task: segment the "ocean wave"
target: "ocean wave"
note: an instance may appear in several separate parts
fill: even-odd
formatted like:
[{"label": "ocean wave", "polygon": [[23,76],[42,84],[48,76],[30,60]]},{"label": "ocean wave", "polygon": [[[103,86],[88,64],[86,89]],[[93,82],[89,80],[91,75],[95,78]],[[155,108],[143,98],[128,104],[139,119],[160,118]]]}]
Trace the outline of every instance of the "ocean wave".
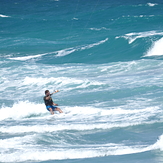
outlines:
[{"label": "ocean wave", "polygon": [[35,104],[28,101],[21,101],[17,103],[15,103],[12,107],[8,107],[2,106],[2,108],[0,110],[0,121],[2,121],[8,119],[20,119],[18,120],[25,118],[33,116],[39,116],[47,113],[46,108],[45,110],[44,105],[40,104]]},{"label": "ocean wave", "polygon": [[155,149],[161,149],[159,150],[163,151],[163,135],[161,135],[157,141],[152,147]]},{"label": "ocean wave", "polygon": [[129,44],[133,43],[134,41],[140,38],[143,38],[153,36],[158,36],[156,35],[161,36],[163,35],[163,32],[155,31],[149,31],[145,32],[131,33],[126,34],[123,36],[117,36],[116,39],[121,38],[126,38],[124,39],[128,40]]},{"label": "ocean wave", "polygon": [[100,27],[102,28],[90,28],[90,30],[98,31],[105,30],[109,30],[111,29],[104,27]]},{"label": "ocean wave", "polygon": [[57,53],[57,51],[52,52],[44,53],[35,55],[27,56],[17,57],[13,57],[7,58],[11,60],[25,61],[36,58],[39,58],[43,56]]},{"label": "ocean wave", "polygon": [[155,147],[157,150],[158,146],[162,152],[163,150],[163,135],[161,135],[154,146],[157,146]]},{"label": "ocean wave", "polygon": [[55,57],[63,57],[72,53],[76,51],[80,51],[92,48],[95,46],[97,46],[106,42],[107,40],[108,42],[108,38],[104,39],[106,40],[102,40],[98,42],[92,44],[80,46],[81,47],[76,47],[68,48],[52,52],[51,52],[40,54],[28,56],[17,57],[13,57],[7,58],[11,60],[26,61],[32,59],[39,58],[46,55],[56,54]]},{"label": "ocean wave", "polygon": [[126,17],[129,18],[133,18],[131,17],[137,18],[141,18],[146,17],[144,18],[148,17],[146,18],[150,17],[154,17],[154,15],[134,15],[136,16],[130,15],[126,15],[128,16],[124,15],[121,17],[126,18]]},{"label": "ocean wave", "polygon": [[[3,162],[17,162],[32,161],[36,161],[57,160],[78,159],[88,158],[99,157],[112,156],[125,155],[139,153],[155,150],[159,149],[162,150],[162,140],[162,136],[161,134],[160,138],[155,144],[151,145],[132,145],[128,146],[124,144],[117,144],[113,143],[103,144],[94,144],[73,145],[65,144],[67,145],[61,144],[60,146],[56,145],[54,146],[50,146],[56,151],[47,148],[45,147],[37,148],[40,147],[35,145],[32,143],[31,145],[31,138],[35,138],[37,136],[33,135],[35,136],[24,136],[23,138],[19,137],[15,138],[7,139],[8,141],[4,140],[0,140],[1,143],[5,149],[5,150],[6,151],[1,153],[0,161]],[[10,148],[15,148],[17,149],[13,151],[9,151]]]},{"label": "ocean wave", "polygon": [[13,60],[24,61],[32,59],[41,57],[48,54],[49,53],[44,53],[46,54],[41,54],[30,56],[16,57],[9,58],[7,59]]},{"label": "ocean wave", "polygon": [[[121,107],[108,108],[107,110],[91,106],[85,106],[81,107],[73,106],[69,107],[61,106],[61,107],[64,112],[69,114],[56,114],[55,117],[59,119],[64,117],[64,118],[68,117],[69,120],[74,121],[79,121],[79,124],[64,125],[64,124],[54,128],[50,126],[44,129],[42,129],[42,132],[50,131],[65,130],[72,130],[70,129],[79,130],[77,129],[82,130],[103,129],[109,129],[115,127],[124,127],[129,126],[138,125],[142,123],[148,123],[148,118],[157,114],[162,114],[161,108],[157,107],[148,107],[144,109],[138,109],[128,110]],[[48,111],[46,109],[44,104],[43,103],[39,104],[32,103],[28,101],[21,101],[17,103],[16,103],[11,107],[5,107],[3,106],[0,110],[0,121],[6,120],[9,119],[18,120],[29,119],[34,117],[38,117],[40,116],[46,119],[50,115]],[[1,132],[10,132],[10,133],[14,132],[13,128],[15,128],[15,132],[25,132],[29,130],[31,131],[29,132],[36,132],[35,128],[38,128],[38,133],[42,127],[43,126],[36,125],[35,127],[30,126],[30,129],[28,129],[28,126],[24,126],[24,129],[19,131],[16,128],[17,126],[12,127],[7,129],[3,128],[3,130],[1,127]],[[88,122],[90,122],[88,124],[82,123],[81,124],[80,119],[82,119]],[[149,123],[156,123],[151,120]],[[96,120],[96,117],[98,117],[98,120]],[[94,122],[94,124],[90,123],[92,122]],[[124,123],[121,122],[123,121]]]},{"label": "ocean wave", "polygon": [[6,15],[0,14],[0,17],[6,18],[4,17],[11,17]]},{"label": "ocean wave", "polygon": [[144,4],[132,5],[132,6],[136,7],[140,7],[144,6],[153,7],[159,4],[157,3],[149,3],[151,2]]},{"label": "ocean wave", "polygon": [[83,88],[87,88],[91,86],[99,86],[104,84],[103,82],[99,82],[94,80],[84,79],[85,80],[77,78],[70,77],[72,78],[64,77],[57,77],[43,78],[41,77],[37,78],[25,77],[23,83],[22,81],[22,86],[36,86],[36,85],[40,87],[41,86],[50,85],[48,84],[53,85],[57,85],[58,90],[59,89],[63,89],[64,87],[64,91],[69,91],[74,89]]},{"label": "ocean wave", "polygon": [[104,39],[106,40],[102,40],[96,43],[91,44],[81,47],[80,50],[83,50],[88,49],[101,44],[106,43],[104,42],[108,41],[108,38]]},{"label": "ocean wave", "polygon": [[[11,135],[18,134],[29,134],[33,133],[38,134],[36,133],[41,134],[49,132],[50,133],[56,133],[62,131],[81,131],[104,130],[119,128],[124,128],[134,126],[142,125],[146,125],[155,123],[156,122],[151,122],[141,123],[143,122],[127,123],[128,122],[112,124],[110,123],[99,123],[93,124],[95,123],[89,124],[71,124],[67,122],[67,123],[63,125],[64,124],[56,124],[54,128],[54,125],[32,125],[28,126],[20,125],[9,127],[11,126],[4,127],[0,127],[0,132],[6,134],[6,133]],[[66,118],[66,117],[63,112],[63,114],[59,116]],[[55,119],[57,118],[52,117]],[[49,116],[48,118],[50,119]]]},{"label": "ocean wave", "polygon": [[146,4],[150,7],[153,7],[159,4],[155,3],[148,3]]},{"label": "ocean wave", "polygon": [[60,50],[55,53],[58,53],[54,56],[57,57],[62,57],[70,54],[76,51],[78,51],[78,48],[68,48],[66,49]]},{"label": "ocean wave", "polygon": [[163,47],[162,49],[163,43],[163,36],[162,38],[154,42],[151,47],[147,52],[144,57],[159,56],[163,56]]},{"label": "ocean wave", "polygon": [[91,44],[78,47],[71,48],[65,49],[58,51],[57,52],[58,54],[54,56],[58,57],[62,57],[70,54],[76,51],[79,51],[92,48],[95,46],[97,46],[106,42],[107,40],[108,42],[108,38],[104,39],[106,40],[102,40],[98,42]]}]

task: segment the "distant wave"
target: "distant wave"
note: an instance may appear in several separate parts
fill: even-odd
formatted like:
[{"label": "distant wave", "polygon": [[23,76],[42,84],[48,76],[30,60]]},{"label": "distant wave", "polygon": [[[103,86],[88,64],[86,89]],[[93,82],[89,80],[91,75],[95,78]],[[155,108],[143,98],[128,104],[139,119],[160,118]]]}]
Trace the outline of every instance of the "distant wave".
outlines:
[{"label": "distant wave", "polygon": [[93,47],[104,43],[109,40],[108,39],[107,37],[105,40],[102,40],[98,42],[91,44],[79,47],[69,48],[58,51],[57,50],[58,55],[57,53],[56,57],[60,57],[65,56],[72,53],[76,51],[79,51],[92,48]]},{"label": "distant wave", "polygon": [[147,3],[148,6],[152,7],[159,4],[155,3]]},{"label": "distant wave", "polygon": [[126,34],[123,36],[117,36],[116,39],[121,38],[126,38],[124,39],[128,40],[129,44],[133,43],[136,39],[141,38],[153,36],[159,35],[163,35],[163,32],[152,31],[149,31],[145,32],[131,33]]},{"label": "distant wave", "polygon": [[108,38],[106,38],[106,39],[93,44],[88,45],[81,48],[81,50],[83,50],[88,49],[101,44],[106,43],[104,42],[108,41]]},{"label": "distant wave", "polygon": [[31,56],[27,56],[19,57],[9,58],[7,59],[13,60],[26,61],[27,60],[37,58],[48,54],[50,53],[43,53],[45,54],[40,54]]},{"label": "distant wave", "polygon": [[133,5],[134,7],[138,7],[137,6],[139,7],[142,6],[146,6],[153,7],[159,4],[155,3],[149,3],[151,2],[144,4]]},{"label": "distant wave", "polygon": [[[1,139],[0,142],[5,150],[15,148],[17,149],[17,151],[10,154],[7,152],[3,152],[0,158],[0,162],[22,162],[26,161],[26,162],[30,161],[34,162],[36,161],[57,160],[78,159],[89,158],[100,157],[124,155],[132,154],[136,153],[140,153],[148,151],[157,150],[157,149],[162,151],[163,149],[162,142],[163,144],[163,135],[160,136],[156,143],[149,145],[139,145],[141,144],[126,146],[125,144],[113,143],[97,144],[99,143],[93,144],[87,144],[87,143],[80,145],[62,143],[61,145],[56,144],[55,147],[55,151],[47,148],[48,147],[42,148],[38,148],[38,146],[34,144],[33,146],[32,141],[37,140],[36,137],[39,137],[38,136],[34,134],[30,134],[22,137],[18,136],[16,136],[12,138]],[[42,130],[44,126],[41,128],[39,128],[40,132]],[[17,157],[18,155],[22,156],[18,158]],[[36,128],[32,128],[38,130],[37,126]],[[19,129],[23,129],[23,125],[22,127]],[[49,128],[49,125],[45,127]],[[53,128],[55,128],[54,126],[53,124]],[[30,129],[30,125],[28,128]]]},{"label": "distant wave", "polygon": [[104,27],[100,27],[102,28],[90,28],[90,30],[100,31],[101,30],[109,30],[111,29]]},{"label": "distant wave", "polygon": [[1,14],[0,13],[0,17],[11,17],[6,15]]},{"label": "distant wave", "polygon": [[54,54],[56,54],[55,57],[62,57],[70,54],[76,51],[79,51],[91,48],[98,45],[105,43],[107,40],[108,42],[108,38],[104,39],[106,40],[102,40],[98,42],[91,44],[79,47],[76,47],[64,49],[57,51],[46,53],[35,55],[28,56],[18,57],[13,57],[13,58],[11,57],[7,59],[14,60],[24,61],[28,60],[41,57],[45,55]]},{"label": "distant wave", "polygon": [[76,48],[69,48],[65,49],[57,51],[58,55],[57,53],[56,57],[62,57],[72,53],[76,51],[77,50],[79,49]]},{"label": "distant wave", "polygon": [[148,51],[146,55],[144,56],[146,57],[149,56],[147,57],[152,56],[163,56],[163,47],[162,49],[163,45],[163,36],[162,38],[154,42],[150,49]]},{"label": "distant wave", "polygon": [[127,18],[132,17],[136,18],[149,17],[154,17],[154,15],[138,15],[132,16],[134,15],[130,16],[132,15],[126,15],[128,16],[124,15],[122,17],[124,18],[129,17]]}]

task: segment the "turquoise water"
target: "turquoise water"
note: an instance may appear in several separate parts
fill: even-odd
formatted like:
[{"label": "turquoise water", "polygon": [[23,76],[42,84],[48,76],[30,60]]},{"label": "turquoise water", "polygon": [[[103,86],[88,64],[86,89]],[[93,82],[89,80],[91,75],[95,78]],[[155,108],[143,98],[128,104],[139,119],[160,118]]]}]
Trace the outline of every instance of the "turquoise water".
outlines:
[{"label": "turquoise water", "polygon": [[[163,61],[163,51],[162,47],[163,43],[163,16],[162,12],[163,6],[162,0],[152,1],[139,0],[135,2],[129,1],[123,1],[89,0],[85,1],[77,0],[59,0],[15,1],[0,1],[0,66],[1,70],[0,75],[0,89],[1,93],[0,104],[0,162],[42,162],[46,163],[59,162],[103,162],[124,163],[128,162],[137,163],[159,163],[163,162]],[[53,95],[53,99],[63,111],[63,115],[57,112],[52,116],[46,109],[43,100],[44,92],[47,88],[52,92],[57,89],[61,91]]]}]

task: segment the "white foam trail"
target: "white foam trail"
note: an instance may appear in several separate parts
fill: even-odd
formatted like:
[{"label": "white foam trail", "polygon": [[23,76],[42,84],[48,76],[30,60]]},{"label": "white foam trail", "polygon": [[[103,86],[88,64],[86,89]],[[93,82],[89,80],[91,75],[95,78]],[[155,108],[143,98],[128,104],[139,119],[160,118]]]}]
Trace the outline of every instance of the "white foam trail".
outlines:
[{"label": "white foam trail", "polygon": [[124,36],[120,36],[116,37],[116,39],[120,38],[124,38],[129,41],[129,44],[133,43],[136,39],[141,38],[153,36],[160,35],[162,36],[163,34],[163,32],[152,31],[149,31],[145,32],[131,33],[125,34]]},{"label": "white foam trail", "polygon": [[11,17],[6,15],[0,14],[0,17],[4,17],[2,18],[7,17]]},{"label": "white foam trail", "polygon": [[162,56],[163,54],[163,36],[162,38],[154,42],[151,48],[150,48],[145,56],[145,57],[156,56]]}]

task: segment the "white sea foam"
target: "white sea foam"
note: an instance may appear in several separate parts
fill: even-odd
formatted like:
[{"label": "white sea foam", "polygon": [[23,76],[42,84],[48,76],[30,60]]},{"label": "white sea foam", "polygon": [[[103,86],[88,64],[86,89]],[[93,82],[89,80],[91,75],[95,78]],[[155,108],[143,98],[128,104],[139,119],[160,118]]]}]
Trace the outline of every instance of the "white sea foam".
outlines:
[{"label": "white sea foam", "polygon": [[156,56],[163,56],[163,47],[162,49],[163,45],[163,36],[162,38],[154,42],[150,49],[148,50],[146,55],[145,56],[145,57]]},{"label": "white sea foam", "polygon": [[159,138],[159,140],[157,142],[159,145],[160,150],[163,151],[163,136],[162,134]]},{"label": "white sea foam", "polygon": [[[149,107],[142,109],[131,109],[129,110],[121,108],[113,108],[109,110],[102,109],[89,106],[71,107],[64,107],[64,112],[67,112],[67,114],[56,114],[53,116],[49,115],[45,108],[45,106],[41,104],[35,104],[27,101],[14,104],[12,108],[6,107],[2,107],[0,110],[0,117],[2,121],[6,119],[14,119],[18,122],[24,122],[22,123],[16,123],[11,126],[10,125],[4,126],[0,126],[0,130],[1,134],[13,136],[8,138],[0,139],[0,147],[1,153],[0,162],[12,162],[35,161],[57,160],[72,159],[87,158],[100,157],[114,155],[124,155],[143,152],[158,149],[163,150],[163,135],[160,136],[158,140],[154,144],[150,145],[138,145],[116,144],[111,143],[105,144],[73,144],[68,141],[64,143],[64,140],[56,140],[50,139],[45,141],[54,141],[48,147],[41,144],[38,144],[35,142],[44,140],[43,135],[47,135],[56,136],[60,131],[65,132],[69,132],[74,133],[74,131],[82,132],[86,134],[88,131],[95,132],[103,130],[109,130],[115,128],[121,128],[146,124],[144,125],[155,123],[155,121],[149,121],[150,117],[155,115],[162,114],[162,110],[158,107]],[[33,119],[33,121],[39,120],[38,123],[31,123]],[[38,116],[33,118],[32,115]],[[41,123],[41,118],[44,123]],[[14,135],[20,135],[15,137]],[[55,123],[48,123],[53,122]]]},{"label": "white sea foam", "polygon": [[161,135],[157,141],[152,147],[156,149],[161,149],[159,150],[163,151],[163,135]]},{"label": "white sea foam", "polygon": [[14,60],[24,61],[35,58],[37,58],[43,56],[39,54],[39,55],[28,56],[20,57],[9,58],[9,59]]},{"label": "white sea foam", "polygon": [[111,29],[104,27],[100,27],[102,28],[90,28],[90,30],[100,31],[103,30],[109,30]]},{"label": "white sea foam", "polygon": [[27,101],[23,102],[20,101],[20,102],[14,104],[13,107],[5,107],[5,106],[0,109],[0,121],[7,119],[20,119],[28,117],[34,115],[36,116],[37,115],[45,114],[47,112],[43,104],[37,104],[31,103]]},{"label": "white sea foam", "polygon": [[11,57],[7,59],[14,60],[24,61],[28,60],[41,57],[45,55],[51,54],[56,52],[52,52],[50,53],[46,53],[35,55],[29,56],[17,57],[13,57],[11,59]]},{"label": "white sea foam", "polygon": [[46,53],[35,55],[28,56],[18,57],[11,57],[7,59],[14,60],[24,61],[28,60],[41,57],[47,55],[52,54],[56,54],[55,57],[62,57],[70,54],[76,51],[79,51],[91,48],[98,45],[105,43],[107,40],[108,42],[108,38],[104,39],[106,40],[102,40],[96,43],[91,44],[82,46],[80,47],[76,47],[64,49],[57,51]]},{"label": "white sea foam", "polygon": [[162,36],[163,34],[163,32],[153,31],[149,31],[145,32],[131,33],[126,34],[123,36],[117,36],[116,39],[120,38],[124,38],[129,41],[129,44],[133,43],[136,39],[148,37],[152,36],[156,36],[157,35]]},{"label": "white sea foam", "polygon": [[132,123],[115,124],[104,123],[102,124],[73,124],[61,125],[57,124],[54,128],[54,125],[44,125],[22,126],[3,127],[0,127],[0,131],[3,133],[13,134],[30,133],[48,133],[62,131],[68,130],[83,131],[99,129],[105,129],[120,128],[142,124],[140,123]]},{"label": "white sea foam", "polygon": [[[57,80],[59,82],[56,78],[52,77],[48,78],[37,77],[39,78],[28,77],[25,77],[23,83],[23,85],[35,85],[42,86],[46,84],[51,83],[51,84],[56,82]],[[60,78],[60,82],[62,81]]]},{"label": "white sea foam", "polygon": [[106,40],[102,40],[96,43],[88,45],[82,47],[81,50],[83,50],[88,49],[101,44],[106,43],[104,42],[108,41],[108,38],[104,39]]},{"label": "white sea foam", "polygon": [[[21,83],[25,86],[26,85],[35,86],[33,85],[41,86],[45,86],[46,84],[57,85],[57,89],[63,89],[61,88],[65,87],[64,90],[69,90],[81,88],[88,88],[90,86],[95,86],[93,85],[98,86],[104,84],[103,82],[93,81],[95,80],[84,79],[76,78],[60,77],[56,77],[44,78],[40,77],[36,78],[29,77],[25,77],[23,82]],[[72,86],[74,87],[69,87]]]},{"label": "white sea foam", "polygon": [[25,147],[25,145],[29,144],[31,147],[31,144],[33,144],[35,140],[34,140],[36,136],[35,137],[35,133],[34,135],[28,135],[20,137],[15,137],[3,139],[0,139],[0,143],[3,147],[3,151],[6,151],[11,148],[21,148]]},{"label": "white sea foam", "polygon": [[65,49],[62,50],[58,51],[57,50],[57,55],[54,56],[58,57],[62,57],[70,54],[76,51],[78,49],[74,48],[69,48]]},{"label": "white sea foam", "polygon": [[57,57],[62,57],[70,54],[76,51],[79,51],[92,48],[92,47],[97,46],[106,42],[107,40],[108,42],[108,38],[104,39],[106,40],[102,40],[98,42],[91,44],[78,47],[64,49],[56,52],[59,54],[55,55]]},{"label": "white sea foam", "polygon": [[139,18],[146,17],[154,17],[154,15],[134,15],[136,16],[128,15],[127,16],[125,15],[121,16],[125,18],[125,17],[129,17]]},{"label": "white sea foam", "polygon": [[0,17],[6,18],[4,17],[11,17],[6,15],[0,14]]},{"label": "white sea foam", "polygon": [[[115,108],[107,110],[105,109],[97,108],[89,106],[85,107],[75,107],[77,106],[71,107],[66,107],[62,106],[62,109],[65,113],[68,112],[68,114],[55,114],[55,115],[58,119],[59,120],[63,118],[70,120],[75,123],[65,125],[64,123],[56,126],[55,128],[52,126],[32,125],[34,126],[18,126],[6,127],[8,128],[2,127],[0,128],[2,132],[12,133],[37,132],[42,132],[40,133],[49,132],[53,132],[63,130],[83,130],[104,129],[108,129],[116,127],[124,127],[129,126],[138,125],[142,123],[154,123],[154,121],[147,121],[149,117],[154,116],[157,114],[162,114],[161,108],[157,107],[149,107],[144,109],[128,110],[120,108]],[[37,104],[26,101],[27,102],[20,102],[13,105],[13,107],[2,107],[0,110],[0,120],[2,121],[8,119],[22,120],[28,118],[38,117],[41,116],[46,119],[52,117],[49,113],[45,108],[44,104]],[[85,121],[87,121],[87,124],[85,124]],[[96,117],[98,117],[97,121]]]},{"label": "white sea foam", "polygon": [[[148,145],[150,146],[144,145],[126,146],[122,144],[115,144],[111,143],[109,144],[105,144],[87,145],[89,144],[81,145],[72,145],[60,146],[59,149],[56,145],[52,148],[56,150],[53,150],[42,147],[40,149],[33,145],[32,146],[28,145],[25,146],[25,144],[21,146],[14,140],[12,143],[14,146],[14,142],[18,150],[16,150],[12,152],[5,152],[1,153],[0,161],[3,162],[12,162],[33,161],[39,161],[54,160],[75,159],[85,158],[100,157],[108,156],[113,155],[124,155],[136,153],[139,153],[152,150],[158,149],[159,148],[154,145]],[[23,140],[21,143],[23,144]],[[2,142],[3,146],[4,142]],[[9,145],[8,142],[7,145]]]},{"label": "white sea foam", "polygon": [[157,3],[147,3],[148,6],[152,7],[158,5]]},{"label": "white sea foam", "polygon": [[78,20],[80,19],[75,17],[71,20]]}]

